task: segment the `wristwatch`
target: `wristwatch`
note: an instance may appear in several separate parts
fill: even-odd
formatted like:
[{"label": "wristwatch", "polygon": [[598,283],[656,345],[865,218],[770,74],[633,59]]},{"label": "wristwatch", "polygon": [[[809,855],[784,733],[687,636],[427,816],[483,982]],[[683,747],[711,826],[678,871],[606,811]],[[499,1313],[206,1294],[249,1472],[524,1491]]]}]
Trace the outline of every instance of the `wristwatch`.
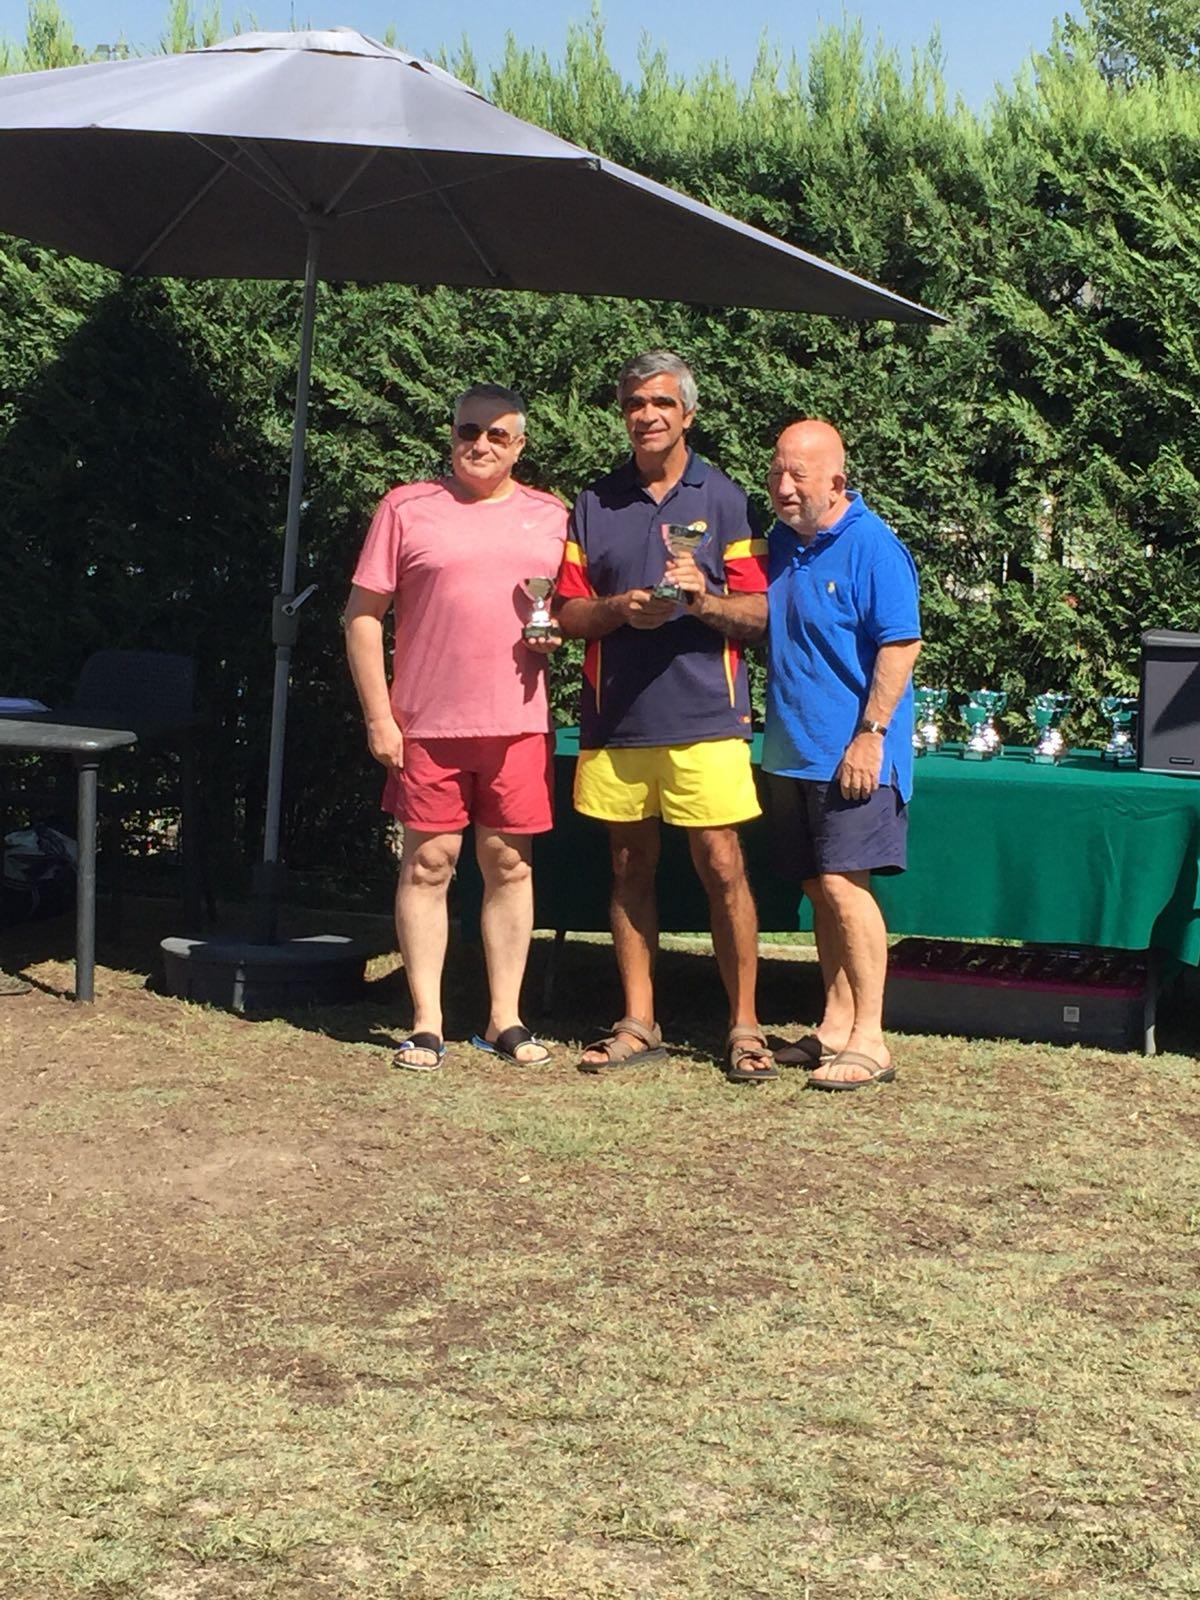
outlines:
[{"label": "wristwatch", "polygon": [[885,735],[888,729],[888,724],[882,723],[869,719],[863,719],[859,724],[856,730],[857,733],[867,733]]}]

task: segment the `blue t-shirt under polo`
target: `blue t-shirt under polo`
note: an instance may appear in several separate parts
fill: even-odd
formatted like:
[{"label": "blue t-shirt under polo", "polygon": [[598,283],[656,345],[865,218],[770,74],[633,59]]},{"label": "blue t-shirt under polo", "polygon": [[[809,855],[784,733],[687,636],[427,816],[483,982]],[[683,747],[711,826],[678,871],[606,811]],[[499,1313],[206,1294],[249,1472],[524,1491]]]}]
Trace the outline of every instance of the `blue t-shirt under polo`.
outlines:
[{"label": "blue t-shirt under polo", "polygon": [[[804,545],[786,525],[777,522],[769,534],[769,601],[768,672],[763,767],[768,772],[820,781],[831,781],[866,707],[879,646],[920,637],[918,576],[910,552],[855,491],[850,493],[851,503],[839,521]],[[881,782],[894,784],[905,802],[911,797],[913,706],[910,682],[885,735]]]}]

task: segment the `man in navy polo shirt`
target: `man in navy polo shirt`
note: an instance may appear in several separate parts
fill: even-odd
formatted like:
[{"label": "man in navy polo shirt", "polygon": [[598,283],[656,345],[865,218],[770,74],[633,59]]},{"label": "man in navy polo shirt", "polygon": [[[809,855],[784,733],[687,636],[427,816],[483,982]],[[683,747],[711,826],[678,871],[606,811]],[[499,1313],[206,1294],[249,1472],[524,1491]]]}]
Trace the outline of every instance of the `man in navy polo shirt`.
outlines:
[{"label": "man in navy polo shirt", "polygon": [[[627,362],[618,374],[617,396],[633,450],[632,459],[585,491],[575,505],[559,581],[559,620],[564,635],[586,639],[575,809],[608,823],[614,876],[610,918],[627,1013],[581,1057],[580,1067],[589,1073],[624,1067],[665,1054],[654,1008],[653,968],[659,938],[655,878],[661,820],[687,828],[692,859],[708,895],[715,952],[731,1009],[724,1068],[731,1081],[761,1082],[777,1075],[755,1012],[757,921],[736,827],[760,812],[750,765],[751,713],[742,644],[762,640],[766,622],[766,545],[752,525],[745,493],[690,450],[686,437],[698,403],[694,378],[686,363],[670,352],[650,351]],[[672,556],[665,541],[672,524],[705,536],[694,554]],[[653,593],[665,580],[682,592],[682,601]]]},{"label": "man in navy polo shirt", "polygon": [[917,574],[910,553],[889,528],[846,483],[844,448],[838,432],[826,422],[805,419],[783,430],[768,473],[771,497],[779,520],[769,535],[769,634],[767,708],[763,766],[768,775],[773,823],[785,867],[801,881],[811,903],[826,1006],[817,1030],[776,1054],[782,1064],[811,1067],[810,1085],[827,1090],[852,1090],[896,1076],[881,1026],[887,959],[886,927],[870,886],[871,872],[899,873],[906,865],[906,807],[912,791],[912,670],[921,647]]}]

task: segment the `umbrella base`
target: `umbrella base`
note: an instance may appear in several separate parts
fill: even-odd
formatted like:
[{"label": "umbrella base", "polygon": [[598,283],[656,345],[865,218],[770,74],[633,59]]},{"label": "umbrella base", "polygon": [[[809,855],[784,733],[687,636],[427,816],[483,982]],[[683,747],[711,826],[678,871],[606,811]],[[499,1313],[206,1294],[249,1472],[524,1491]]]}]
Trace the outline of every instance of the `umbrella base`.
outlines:
[{"label": "umbrella base", "polygon": [[166,991],[174,996],[238,1012],[252,1011],[284,1012],[303,1007],[354,1003],[362,1000],[366,950],[349,939],[332,935],[320,935],[266,944],[240,940],[205,940],[171,936],[161,941]]}]

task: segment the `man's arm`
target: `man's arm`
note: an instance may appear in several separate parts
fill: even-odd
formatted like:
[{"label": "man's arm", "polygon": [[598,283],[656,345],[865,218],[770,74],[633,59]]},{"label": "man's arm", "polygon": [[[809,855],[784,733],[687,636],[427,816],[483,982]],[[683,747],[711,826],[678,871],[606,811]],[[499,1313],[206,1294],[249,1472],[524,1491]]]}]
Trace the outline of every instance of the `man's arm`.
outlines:
[{"label": "man's arm", "polygon": [[666,578],[684,592],[689,613],[726,638],[750,644],[760,643],[766,637],[768,622],[768,600],[764,592],[741,592],[719,595],[708,592],[705,577],[689,552],[672,558],[667,567]]},{"label": "man's arm", "polygon": [[766,636],[768,625],[768,597],[761,593],[741,593],[722,596],[704,593],[697,596],[689,606],[690,613],[726,638],[750,644],[760,643]]},{"label": "man's arm", "polygon": [[387,768],[403,767],[403,737],[394,719],[387,680],[383,640],[383,620],[392,604],[392,597],[353,585],[343,616],[348,663],[366,726],[368,747],[372,756]]},{"label": "man's arm", "polygon": [[560,597],[554,609],[563,636],[584,639],[602,638],[626,624],[642,631],[660,627],[675,614],[675,602],[653,596],[649,591],[639,589],[608,597]]},{"label": "man's arm", "polygon": [[[863,719],[888,725],[896,711],[910,679],[921,648],[921,640],[892,641],[879,647]],[[882,734],[859,732],[850,740],[835,776],[839,781],[842,794],[846,799],[866,799],[879,787],[885,739]]]}]

